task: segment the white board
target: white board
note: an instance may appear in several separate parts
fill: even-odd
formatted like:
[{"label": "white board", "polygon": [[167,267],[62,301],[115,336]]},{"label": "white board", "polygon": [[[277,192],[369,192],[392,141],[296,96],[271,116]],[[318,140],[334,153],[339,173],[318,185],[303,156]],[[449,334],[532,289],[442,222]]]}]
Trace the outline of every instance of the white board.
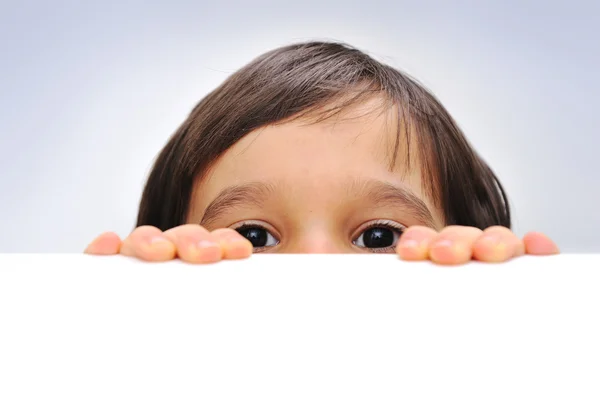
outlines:
[{"label": "white board", "polygon": [[80,255],[0,255],[0,413],[410,413],[600,413],[600,255],[564,255],[544,258],[526,257],[501,265],[472,264],[447,268],[425,263],[404,263],[392,255],[257,255],[248,260],[202,266],[180,263],[150,264],[123,257],[96,257]]}]

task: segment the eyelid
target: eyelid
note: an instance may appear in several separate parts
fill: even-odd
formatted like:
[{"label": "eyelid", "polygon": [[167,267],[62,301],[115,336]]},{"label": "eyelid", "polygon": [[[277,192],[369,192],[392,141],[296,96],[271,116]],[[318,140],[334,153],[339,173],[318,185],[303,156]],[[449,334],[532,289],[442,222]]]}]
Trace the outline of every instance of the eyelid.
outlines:
[{"label": "eyelid", "polygon": [[266,222],[261,220],[244,220],[235,223],[227,227],[236,230],[246,227],[259,227],[263,228],[271,233],[281,242],[281,235],[273,226]]},{"label": "eyelid", "polygon": [[389,227],[401,232],[405,231],[408,227],[395,221],[386,219],[376,219],[378,220],[373,220],[366,223],[360,226],[358,230],[356,231],[352,237],[353,241],[357,239],[362,233],[372,228],[377,227]]}]

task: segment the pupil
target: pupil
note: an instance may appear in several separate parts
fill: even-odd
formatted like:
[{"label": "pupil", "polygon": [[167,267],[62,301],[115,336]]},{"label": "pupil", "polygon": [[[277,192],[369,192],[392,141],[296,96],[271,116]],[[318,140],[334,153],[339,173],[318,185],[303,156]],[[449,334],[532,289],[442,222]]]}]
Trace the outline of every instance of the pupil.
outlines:
[{"label": "pupil", "polygon": [[261,228],[244,228],[237,231],[252,243],[253,247],[265,247],[267,242],[268,235],[266,230]]},{"label": "pupil", "polygon": [[363,239],[365,247],[370,248],[380,248],[389,247],[393,245],[394,239],[394,234],[392,230],[385,228],[372,228],[364,232]]}]

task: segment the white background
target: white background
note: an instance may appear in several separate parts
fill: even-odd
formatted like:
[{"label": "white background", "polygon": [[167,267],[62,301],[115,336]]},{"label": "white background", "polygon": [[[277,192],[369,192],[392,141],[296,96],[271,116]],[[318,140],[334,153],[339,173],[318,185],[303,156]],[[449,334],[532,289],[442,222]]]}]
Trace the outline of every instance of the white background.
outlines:
[{"label": "white background", "polygon": [[153,158],[196,103],[230,74],[262,52],[293,42],[317,39],[345,41],[415,76],[436,93],[507,187],[515,212],[515,230],[520,234],[530,230],[544,231],[556,239],[564,251],[600,251],[600,193],[598,189],[600,141],[597,98],[600,94],[600,3],[596,1],[405,1],[259,1],[85,1],[1,0],[0,5],[0,217],[1,252],[80,252],[97,233],[112,229],[124,236],[133,228],[141,190]]},{"label": "white background", "polygon": [[524,257],[502,265],[471,264],[457,267],[440,267],[427,263],[405,263],[391,255],[258,255],[244,261],[225,262],[212,266],[193,266],[180,263],[148,264],[123,257],[96,257],[80,255],[0,255],[0,412],[8,414],[25,413],[211,413],[487,413],[600,413],[600,255]]}]

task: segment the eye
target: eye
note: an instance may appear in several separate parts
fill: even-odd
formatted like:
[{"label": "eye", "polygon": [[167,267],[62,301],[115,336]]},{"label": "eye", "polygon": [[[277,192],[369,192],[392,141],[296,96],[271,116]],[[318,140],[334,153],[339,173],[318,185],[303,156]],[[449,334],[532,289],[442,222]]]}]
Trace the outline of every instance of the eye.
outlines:
[{"label": "eye", "polygon": [[396,223],[387,221],[380,221],[369,224],[352,243],[359,247],[369,249],[375,252],[382,252],[393,251],[405,227]]},{"label": "eye", "polygon": [[251,242],[254,248],[254,249],[258,250],[266,248],[275,246],[279,244],[279,240],[270,232],[264,227],[256,224],[243,224],[235,229],[236,231]]}]

